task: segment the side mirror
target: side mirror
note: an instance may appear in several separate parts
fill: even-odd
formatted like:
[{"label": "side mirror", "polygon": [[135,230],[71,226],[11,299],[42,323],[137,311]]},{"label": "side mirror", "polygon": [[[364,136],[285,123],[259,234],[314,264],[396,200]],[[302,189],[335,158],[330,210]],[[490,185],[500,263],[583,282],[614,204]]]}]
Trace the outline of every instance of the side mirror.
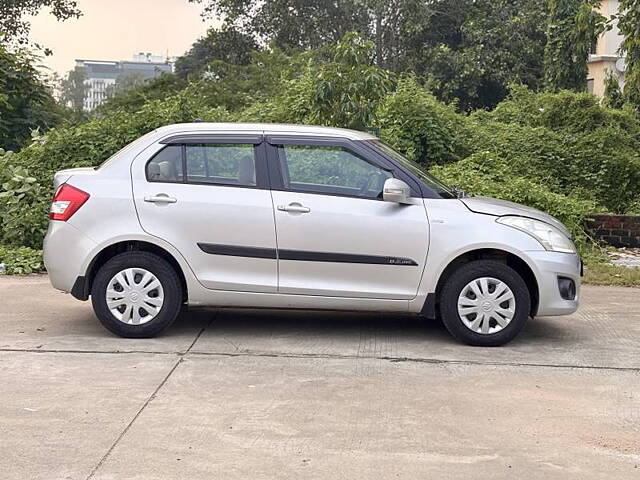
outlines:
[{"label": "side mirror", "polygon": [[402,180],[394,178],[390,178],[385,181],[383,189],[383,197],[384,201],[406,204],[410,203],[411,191],[409,186]]}]

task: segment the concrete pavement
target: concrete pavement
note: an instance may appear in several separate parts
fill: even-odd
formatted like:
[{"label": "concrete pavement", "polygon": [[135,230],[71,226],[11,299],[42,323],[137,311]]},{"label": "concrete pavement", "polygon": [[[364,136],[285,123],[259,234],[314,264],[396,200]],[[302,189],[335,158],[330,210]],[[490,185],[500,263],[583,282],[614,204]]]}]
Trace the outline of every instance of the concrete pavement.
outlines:
[{"label": "concrete pavement", "polygon": [[569,317],[532,320],[514,343],[498,349],[467,348],[454,342],[440,324],[401,316],[295,312],[266,312],[198,310],[185,313],[163,337],[147,340],[120,339],[105,331],[92,314],[90,306],[52,290],[45,277],[0,277],[0,479],[293,478],[577,478],[640,478],[640,289],[585,287],[581,311]]}]

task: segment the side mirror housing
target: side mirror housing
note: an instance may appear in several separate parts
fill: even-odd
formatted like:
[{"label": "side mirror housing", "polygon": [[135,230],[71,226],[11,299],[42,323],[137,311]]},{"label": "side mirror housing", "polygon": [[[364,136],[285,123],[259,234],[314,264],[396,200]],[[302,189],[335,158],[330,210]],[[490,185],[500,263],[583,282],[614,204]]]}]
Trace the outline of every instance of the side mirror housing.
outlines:
[{"label": "side mirror housing", "polygon": [[390,178],[385,181],[383,189],[383,197],[384,201],[405,204],[411,203],[410,199],[411,195],[410,187],[402,180],[394,178]]}]

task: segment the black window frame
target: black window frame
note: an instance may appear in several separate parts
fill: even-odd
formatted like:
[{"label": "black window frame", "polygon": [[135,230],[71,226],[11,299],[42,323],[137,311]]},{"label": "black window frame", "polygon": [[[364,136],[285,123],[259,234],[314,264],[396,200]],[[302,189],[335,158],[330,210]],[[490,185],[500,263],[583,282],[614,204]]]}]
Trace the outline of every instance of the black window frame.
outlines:
[{"label": "black window frame", "polygon": [[343,148],[358,157],[376,167],[389,172],[396,178],[403,179],[411,188],[412,196],[422,197],[420,189],[413,179],[406,174],[406,172],[393,163],[388,161],[385,157],[359,143],[343,137],[296,136],[283,134],[272,134],[265,137],[268,153],[268,163],[269,177],[272,190],[293,192],[298,193],[352,198],[371,201],[385,201],[381,198],[367,197],[356,195],[338,193],[318,192],[302,189],[286,188],[284,180],[284,176],[280,164],[279,148],[288,145],[335,147]]},{"label": "black window frame", "polygon": [[[159,143],[165,146],[150,157],[145,164],[145,179],[150,183],[182,184],[189,185],[202,185],[216,187],[223,187],[257,189],[270,189],[266,147],[263,135],[246,135],[240,134],[218,135],[194,134],[195,135],[181,134],[162,139]],[[253,145],[254,162],[255,162],[256,185],[246,185],[227,183],[205,182],[196,182],[188,180],[186,165],[186,146],[203,146],[212,144],[230,144]],[[178,181],[154,180],[148,178],[148,164],[159,154],[168,147],[177,145],[181,146],[182,180]]]},{"label": "black window frame", "polygon": [[145,177],[147,182],[154,183],[180,184],[184,183],[185,175],[184,169],[185,165],[184,146],[181,147],[181,156],[182,176],[183,180],[165,180],[149,179],[149,173],[148,168],[151,162],[159,155],[167,149],[173,146],[180,146],[178,145],[166,145],[156,152],[149,158],[145,164]]}]

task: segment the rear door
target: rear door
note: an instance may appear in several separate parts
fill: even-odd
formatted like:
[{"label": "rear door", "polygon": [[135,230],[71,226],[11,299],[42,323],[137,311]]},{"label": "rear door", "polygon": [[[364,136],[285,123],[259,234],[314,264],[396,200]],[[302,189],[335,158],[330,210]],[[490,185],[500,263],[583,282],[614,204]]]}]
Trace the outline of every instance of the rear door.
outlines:
[{"label": "rear door", "polygon": [[150,234],[161,238],[170,243],[181,252],[202,284],[210,289],[256,292],[277,292],[277,267],[274,217],[266,167],[265,149],[261,135],[207,135],[173,137],[155,146],[153,154],[141,154],[134,162],[132,171],[135,202],[142,228]]},{"label": "rear door", "polygon": [[269,162],[276,221],[279,261],[279,293],[361,298],[410,299],[415,297],[424,268],[429,242],[429,228],[423,198],[415,198],[414,205],[403,205],[382,201],[382,189],[385,179],[403,174],[379,158],[372,158],[363,147],[343,139],[306,139],[273,136],[269,138]]}]

